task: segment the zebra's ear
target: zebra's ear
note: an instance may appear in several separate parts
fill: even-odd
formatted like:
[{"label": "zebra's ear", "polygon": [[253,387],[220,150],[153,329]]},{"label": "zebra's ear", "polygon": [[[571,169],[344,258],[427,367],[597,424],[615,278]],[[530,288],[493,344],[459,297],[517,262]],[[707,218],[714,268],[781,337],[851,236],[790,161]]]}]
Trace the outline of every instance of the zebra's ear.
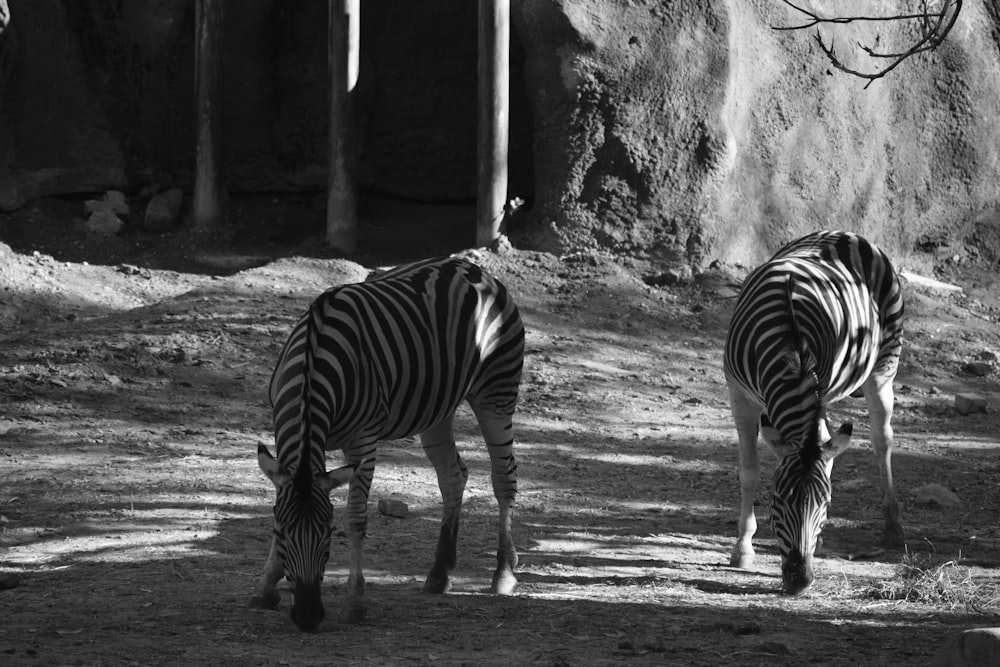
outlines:
[{"label": "zebra's ear", "polygon": [[320,476],[319,479],[324,489],[328,493],[334,489],[347,484],[352,480],[356,473],[359,466],[355,465],[347,465],[329,471]]},{"label": "zebra's ear", "polygon": [[849,448],[851,438],[853,431],[853,425],[850,421],[840,427],[835,435],[826,443],[822,446],[822,455],[825,461],[831,461],[839,455]]},{"label": "zebra's ear", "polygon": [[261,444],[258,447],[258,463],[260,468],[277,488],[288,482],[292,478],[280,466],[277,461],[269,452],[265,445]]}]

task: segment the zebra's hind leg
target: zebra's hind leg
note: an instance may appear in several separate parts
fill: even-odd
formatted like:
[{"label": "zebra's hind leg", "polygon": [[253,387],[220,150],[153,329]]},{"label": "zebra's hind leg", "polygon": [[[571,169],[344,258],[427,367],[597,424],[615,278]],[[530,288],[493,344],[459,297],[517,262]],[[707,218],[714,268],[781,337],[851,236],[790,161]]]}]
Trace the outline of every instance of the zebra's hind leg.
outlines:
[{"label": "zebra's hind leg", "polygon": [[497,413],[473,401],[472,407],[476,415],[486,442],[491,463],[491,481],[499,506],[499,542],[497,556],[497,566],[492,581],[491,592],[502,595],[509,595],[513,593],[517,580],[513,571],[518,562],[518,556],[513,539],[513,517],[517,488],[517,467],[513,449],[513,438],[512,415],[503,412]]},{"label": "zebra's hind leg", "polygon": [[738,529],[738,539],[731,552],[730,565],[739,568],[748,568],[753,564],[755,553],[752,544],[752,539],[757,529],[757,525],[754,508],[754,500],[760,477],[759,460],[757,446],[758,430],[761,408],[747,396],[742,389],[730,382],[729,387],[731,410],[737,431],[739,442],[739,478],[741,490],[740,515]]},{"label": "zebra's hind leg", "polygon": [[276,589],[276,585],[283,575],[283,566],[278,555],[276,538],[272,537],[269,554],[262,574],[259,580],[256,593],[249,600],[248,607],[252,609],[276,609],[280,602],[280,595]]},{"label": "zebra's hind leg", "polygon": [[894,395],[892,386],[894,374],[878,375],[873,373],[862,386],[869,413],[872,445],[876,455],[883,496],[882,500],[884,519],[883,546],[897,550],[905,545],[905,532],[899,518],[899,509],[894,490],[891,463],[893,436],[891,421],[893,409]]},{"label": "zebra's hind leg", "polygon": [[453,433],[454,413],[439,424],[421,433],[420,438],[425,452],[435,469],[442,498],[444,510],[434,561],[423,588],[424,592],[435,594],[446,593],[451,589],[451,573],[455,568],[457,557],[457,541],[463,497],[468,476],[467,467],[458,452]]}]

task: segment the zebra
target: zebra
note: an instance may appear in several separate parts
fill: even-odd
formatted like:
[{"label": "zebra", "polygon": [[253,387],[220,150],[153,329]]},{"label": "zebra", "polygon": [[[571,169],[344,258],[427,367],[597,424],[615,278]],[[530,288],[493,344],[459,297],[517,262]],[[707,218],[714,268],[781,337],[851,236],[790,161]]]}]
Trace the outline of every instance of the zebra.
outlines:
[{"label": "zebra", "polygon": [[771,521],[781,559],[783,590],[792,596],[804,592],[813,581],[812,562],[831,498],[831,474],[834,458],[849,446],[853,425],[846,423],[831,437],[826,416],[827,407],[860,389],[866,400],[871,427],[871,438],[880,474],[884,518],[883,545],[894,549],[904,545],[905,536],[894,491],[891,471],[893,388],[902,342],[903,301],[897,276],[886,254],[865,239],[850,232],[820,231],[791,242],[746,278],[738,298],[725,343],[724,371],[739,442],[741,499],[737,541],[731,552],[731,566],[747,569],[755,557],[751,541],[757,527],[753,503],[760,476],[756,444],[759,431],[778,457],[773,486]]},{"label": "zebra", "polygon": [[[280,355],[270,382],[276,457],[263,444],[258,447],[258,465],[275,486],[274,533],[264,570],[248,606],[275,609],[281,600],[275,585],[284,574],[295,590],[291,618],[302,632],[315,632],[325,615],[319,587],[330,552],[333,510],[329,494],[335,488],[347,485],[346,526],[348,541],[347,622],[359,622],[365,617],[362,546],[367,527],[367,504],[375,465],[377,442],[419,434],[423,449],[435,468],[444,508],[434,560],[422,590],[428,593],[447,593],[451,587],[461,506],[469,472],[456,447],[453,429],[455,410],[465,399],[477,418],[491,460],[491,479],[500,514],[499,545],[491,592],[509,596],[518,582],[513,571],[519,561],[511,530],[517,484],[512,424],[523,367],[524,329],[517,307],[504,286],[478,266],[457,256],[404,265],[364,282],[336,287],[321,294],[294,326]],[[340,448],[348,465],[325,471],[325,452]]]}]

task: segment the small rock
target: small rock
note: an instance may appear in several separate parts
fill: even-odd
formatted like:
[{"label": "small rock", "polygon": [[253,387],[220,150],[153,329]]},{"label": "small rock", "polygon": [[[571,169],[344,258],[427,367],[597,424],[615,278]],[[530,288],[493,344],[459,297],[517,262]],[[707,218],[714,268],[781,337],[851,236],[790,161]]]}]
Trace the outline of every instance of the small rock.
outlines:
[{"label": "small rock", "polygon": [[121,217],[128,217],[130,213],[130,208],[123,193],[119,191],[108,191],[102,200],[87,200],[85,203],[85,210],[89,213],[93,213],[104,210],[110,211]]},{"label": "small rock", "polygon": [[0,573],[0,590],[4,590],[16,588],[19,584],[19,578],[16,574],[10,573]]},{"label": "small rock", "polygon": [[962,506],[962,501],[955,493],[939,484],[935,483],[930,483],[914,489],[914,503],[920,505],[925,505],[952,508]]},{"label": "small rock", "polygon": [[514,249],[509,239],[505,234],[501,234],[498,238],[493,241],[489,246],[490,250],[498,254],[505,254],[513,251]]},{"label": "small rock", "polygon": [[992,365],[985,361],[974,361],[972,362],[968,362],[965,366],[966,371],[976,376],[982,377],[992,373]]},{"label": "small rock", "polygon": [[101,209],[93,212],[85,224],[87,231],[97,234],[110,236],[118,234],[125,225],[111,209]]},{"label": "small rock", "polygon": [[995,352],[991,350],[982,350],[975,356],[978,360],[991,363],[995,363],[1000,361],[1000,356]]},{"label": "small rock", "polygon": [[561,257],[560,261],[569,264],[586,264],[595,267],[599,265],[599,261],[597,257],[589,252],[579,251],[567,254]]},{"label": "small rock", "polygon": [[976,628],[959,633],[951,637],[936,654],[931,663],[932,667],[970,667],[984,665],[1000,665],[1000,628]]},{"label": "small rock", "polygon": [[408,507],[406,503],[402,501],[394,499],[380,499],[378,503],[378,509],[380,513],[389,516],[399,518],[405,518],[408,513]]},{"label": "small rock", "polygon": [[110,208],[116,212],[120,216],[128,216],[130,212],[130,209],[126,199],[125,194],[120,191],[114,190],[110,190],[105,195],[105,201]]},{"label": "small rock", "polygon": [[643,282],[648,285],[654,287],[674,286],[680,284],[683,278],[681,272],[672,270],[667,270],[662,272],[653,274],[649,274],[642,277]]},{"label": "small rock", "polygon": [[974,393],[960,393],[955,395],[955,406],[958,412],[963,415],[968,415],[974,412],[986,412],[986,403],[983,397]]},{"label": "small rock", "polygon": [[173,228],[177,224],[183,202],[183,191],[179,188],[172,188],[153,196],[147,207],[143,224],[144,228],[151,231],[163,231]]}]

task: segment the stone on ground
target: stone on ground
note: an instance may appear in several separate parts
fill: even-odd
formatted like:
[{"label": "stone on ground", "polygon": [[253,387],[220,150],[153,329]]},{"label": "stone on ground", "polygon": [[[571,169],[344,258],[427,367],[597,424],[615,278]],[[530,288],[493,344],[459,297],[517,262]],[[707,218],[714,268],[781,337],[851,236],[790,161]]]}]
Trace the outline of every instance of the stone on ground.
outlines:
[{"label": "stone on ground", "polygon": [[1000,665],[1000,628],[978,628],[965,631],[954,636],[940,649],[931,663],[932,667],[976,667],[990,665]]},{"label": "stone on ground", "polygon": [[379,512],[385,515],[398,518],[405,518],[408,513],[408,507],[405,502],[395,499],[380,499],[378,503],[378,508]]}]

